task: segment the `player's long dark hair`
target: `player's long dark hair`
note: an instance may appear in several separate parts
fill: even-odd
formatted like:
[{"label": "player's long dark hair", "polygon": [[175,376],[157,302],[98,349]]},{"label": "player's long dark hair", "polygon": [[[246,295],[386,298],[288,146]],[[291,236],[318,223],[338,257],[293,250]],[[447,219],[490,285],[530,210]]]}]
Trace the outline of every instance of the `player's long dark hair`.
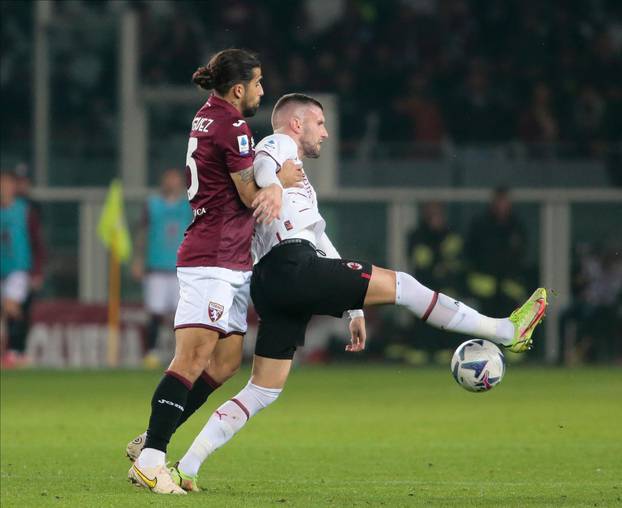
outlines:
[{"label": "player's long dark hair", "polygon": [[214,90],[221,95],[225,95],[235,84],[242,83],[247,84],[253,77],[253,69],[261,66],[261,63],[256,55],[248,51],[240,49],[226,49],[215,54],[206,66],[199,67],[194,73],[192,77],[192,81],[203,89],[210,90]]}]

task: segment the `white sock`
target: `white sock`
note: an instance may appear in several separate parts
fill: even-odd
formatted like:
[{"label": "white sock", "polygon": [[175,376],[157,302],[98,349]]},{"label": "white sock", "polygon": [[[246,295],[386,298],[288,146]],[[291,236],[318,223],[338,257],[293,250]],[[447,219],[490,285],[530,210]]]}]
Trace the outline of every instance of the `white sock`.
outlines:
[{"label": "white sock", "polygon": [[407,307],[418,317],[435,327],[446,330],[487,339],[499,344],[507,345],[512,342],[514,334],[514,326],[507,318],[497,319],[483,315],[461,302],[453,299],[443,294],[435,292],[424,286],[410,275],[402,272],[396,272],[396,304]]},{"label": "white sock", "polygon": [[152,468],[157,467],[161,465],[165,465],[165,453],[159,450],[151,448],[143,448],[139,456],[136,461],[139,468]]},{"label": "white sock", "polygon": [[249,419],[278,398],[282,390],[265,388],[255,385],[250,382],[234,397],[220,406],[212,415],[180,462],[178,467],[185,475],[196,476],[202,463],[206,460],[209,455],[229,441],[246,423]]}]

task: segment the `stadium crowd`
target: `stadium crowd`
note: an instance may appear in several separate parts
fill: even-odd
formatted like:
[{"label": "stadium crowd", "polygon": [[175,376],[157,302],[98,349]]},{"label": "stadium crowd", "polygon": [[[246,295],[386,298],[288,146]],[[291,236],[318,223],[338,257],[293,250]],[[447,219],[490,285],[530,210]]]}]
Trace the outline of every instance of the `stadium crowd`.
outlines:
[{"label": "stadium crowd", "polygon": [[[345,145],[359,139],[373,114],[379,116],[381,141],[413,141],[436,144],[449,138],[458,143],[496,143],[519,139],[530,144],[553,143],[572,144],[568,151],[577,155],[601,155],[606,142],[619,141],[622,130],[622,27],[620,3],[614,1],[546,3],[537,4],[515,1],[488,3],[463,0],[388,1],[350,0],[341,2],[295,1],[245,2],[238,0],[216,6],[216,2],[179,2],[142,8],[143,78],[146,83],[186,83],[189,70],[217,48],[240,44],[258,51],[264,64],[266,93],[272,98],[295,88],[340,94],[341,134]],[[409,126],[405,129],[395,129],[395,124]]]},{"label": "stadium crowd", "polygon": [[[200,2],[163,0],[158,2],[132,2],[141,17],[141,77],[144,85],[187,84],[194,69],[216,50],[230,46],[242,46],[258,51],[263,63],[267,97],[275,97],[292,90],[338,93],[340,102],[342,148],[347,152],[368,129],[376,129],[381,143],[414,142],[433,146],[448,140],[460,144],[492,144],[519,140],[534,146],[553,143],[559,156],[602,156],[610,143],[619,142],[622,131],[622,6],[616,0],[604,0],[533,3],[514,0],[492,3],[463,0],[265,0],[261,2],[204,0]],[[73,2],[56,2],[52,49],[57,64],[52,65],[54,112],[64,115],[65,133],[70,139],[75,132],[73,119],[87,114],[94,120],[87,144],[94,151],[114,125],[116,82],[114,13],[125,7],[121,2]],[[22,110],[30,91],[32,13],[28,3],[14,2],[6,8],[16,15],[2,21],[2,106],[14,134],[27,132],[28,115]],[[548,155],[547,148],[533,148],[532,156]],[[63,93],[68,82],[77,85],[70,94]]]}]

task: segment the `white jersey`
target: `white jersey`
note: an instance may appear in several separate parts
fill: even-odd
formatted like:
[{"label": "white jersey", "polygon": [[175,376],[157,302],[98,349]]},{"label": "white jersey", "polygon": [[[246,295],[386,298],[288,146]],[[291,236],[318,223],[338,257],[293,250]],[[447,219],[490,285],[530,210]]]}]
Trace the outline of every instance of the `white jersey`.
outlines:
[{"label": "white jersey", "polygon": [[[256,224],[252,247],[254,261],[258,262],[275,245],[283,240],[291,238],[301,238],[306,239],[317,245],[325,230],[325,222],[319,212],[316,193],[305,174],[302,187],[284,189],[282,207],[280,217],[268,225],[264,224]],[[263,138],[255,147],[256,157],[263,153],[271,157],[280,168],[284,162],[291,159],[298,162],[298,149],[295,141],[288,135],[276,133]]]}]

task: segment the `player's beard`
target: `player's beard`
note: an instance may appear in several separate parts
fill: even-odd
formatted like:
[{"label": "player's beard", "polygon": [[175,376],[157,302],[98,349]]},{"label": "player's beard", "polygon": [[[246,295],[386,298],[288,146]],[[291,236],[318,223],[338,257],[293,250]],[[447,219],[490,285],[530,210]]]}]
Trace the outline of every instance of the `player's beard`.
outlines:
[{"label": "player's beard", "polygon": [[260,100],[256,100],[258,101],[253,105],[249,105],[248,103],[244,102],[242,105],[242,113],[244,117],[253,117],[256,113],[259,108],[260,104]]},{"label": "player's beard", "polygon": [[314,143],[301,137],[300,142],[305,158],[320,158],[321,144],[319,143]]}]

